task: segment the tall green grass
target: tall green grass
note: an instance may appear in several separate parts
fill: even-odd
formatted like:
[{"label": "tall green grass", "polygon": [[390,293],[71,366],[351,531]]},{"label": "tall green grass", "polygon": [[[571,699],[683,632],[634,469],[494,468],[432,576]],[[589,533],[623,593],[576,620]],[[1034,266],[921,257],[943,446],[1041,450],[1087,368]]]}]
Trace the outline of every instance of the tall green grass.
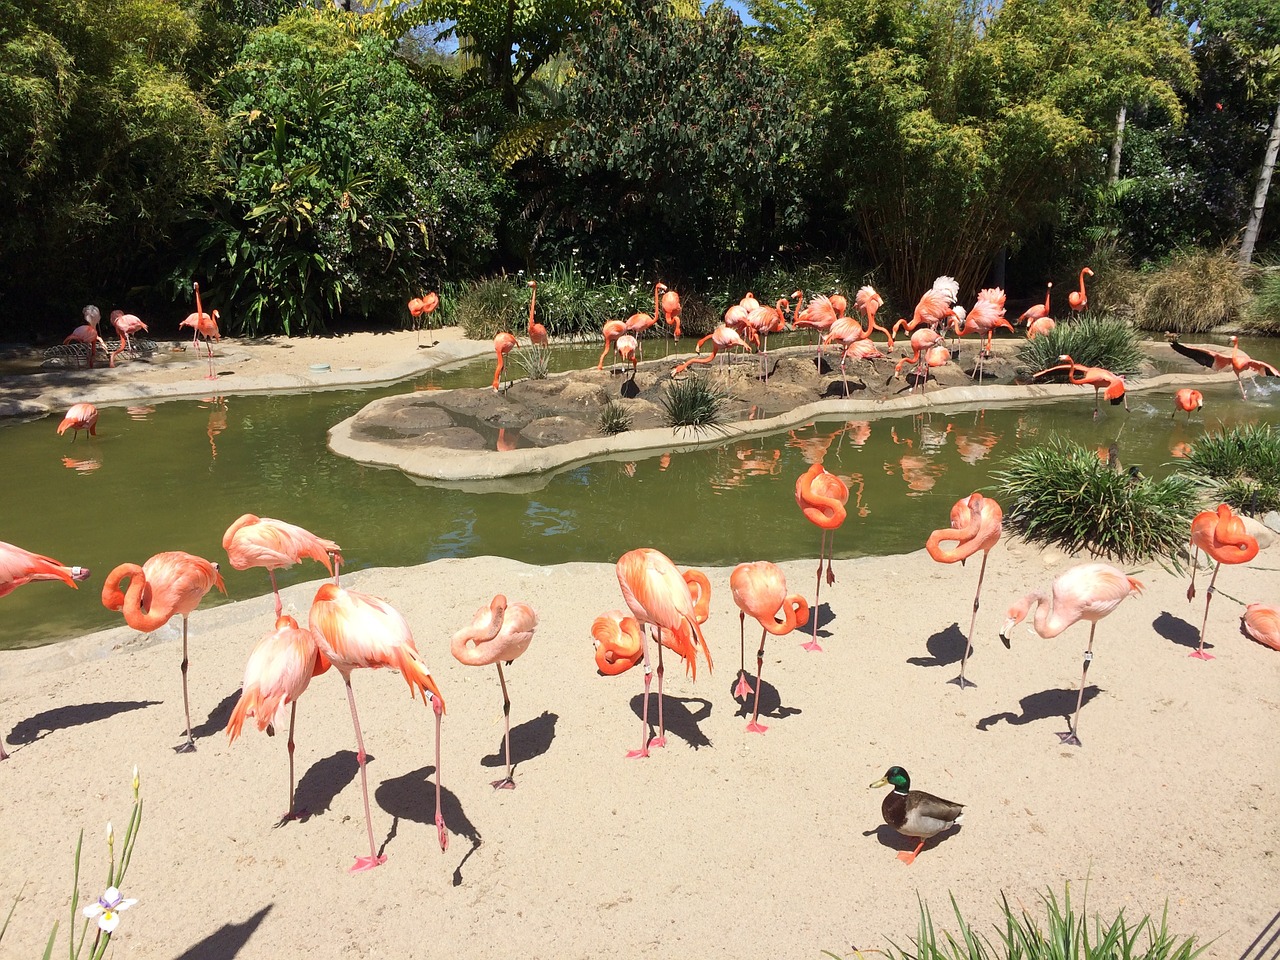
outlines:
[{"label": "tall green grass", "polygon": [[1037,371],[1057,364],[1060,355],[1068,355],[1078,364],[1101,367],[1123,376],[1139,371],[1145,359],[1137,333],[1126,321],[1113,317],[1088,314],[1079,318],[1060,321],[1049,334],[1025,341],[1019,346],[1019,360]]},{"label": "tall green grass", "polygon": [[1207,433],[1193,443],[1190,452],[1182,463],[1182,468],[1216,500],[1228,503],[1239,512],[1260,515],[1272,510],[1280,510],[1280,431],[1270,424],[1255,423],[1224,429],[1214,433]]},{"label": "tall green grass", "polygon": [[664,419],[667,425],[674,428],[687,427],[708,428],[720,425],[724,419],[724,406],[727,396],[698,375],[668,381],[665,392],[660,399],[664,412]]},{"label": "tall green grass", "polygon": [[1245,316],[1251,296],[1248,287],[1251,271],[1240,266],[1234,252],[1226,249],[1216,250],[1189,249],[1175,253],[1168,264],[1144,276],[1141,290],[1136,298],[1134,320],[1139,329],[1185,333],[1203,333],[1221,325],[1236,324]]}]

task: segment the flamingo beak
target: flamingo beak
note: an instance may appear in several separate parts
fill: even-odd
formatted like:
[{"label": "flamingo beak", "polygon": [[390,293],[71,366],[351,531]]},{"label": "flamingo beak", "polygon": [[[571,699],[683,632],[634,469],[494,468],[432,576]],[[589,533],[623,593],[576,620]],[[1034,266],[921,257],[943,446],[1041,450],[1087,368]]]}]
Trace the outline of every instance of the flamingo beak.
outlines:
[{"label": "flamingo beak", "polygon": [[432,676],[427,675],[424,682],[425,688],[438,703],[442,714],[445,712],[445,702]]},{"label": "flamingo beak", "polygon": [[1009,638],[1003,630],[999,636],[999,637],[1006,649],[1011,649],[1011,643]]}]

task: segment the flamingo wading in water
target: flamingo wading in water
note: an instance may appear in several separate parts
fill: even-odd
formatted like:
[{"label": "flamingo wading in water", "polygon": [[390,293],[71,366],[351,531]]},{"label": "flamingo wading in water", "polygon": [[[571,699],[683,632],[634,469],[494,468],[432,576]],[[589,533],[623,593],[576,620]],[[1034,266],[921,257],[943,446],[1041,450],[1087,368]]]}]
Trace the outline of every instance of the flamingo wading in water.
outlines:
[{"label": "flamingo wading in water", "polygon": [[1258,376],[1280,376],[1280,370],[1270,364],[1252,358],[1238,347],[1239,337],[1233,335],[1230,339],[1231,351],[1218,350],[1208,346],[1199,346],[1185,345],[1174,339],[1169,343],[1172,349],[1203,366],[1209,367],[1216,371],[1230,368],[1236,375],[1242,399],[1246,396],[1241,375],[1245,372],[1251,372]]},{"label": "flamingo wading in water", "polygon": [[1125,378],[1104,368],[1086,366],[1075,363],[1069,355],[1059,355],[1061,363],[1032,374],[1032,380],[1050,373],[1065,370],[1070,384],[1094,386],[1095,392],[1095,408],[1093,419],[1098,419],[1100,412],[1100,396],[1105,398],[1113,405],[1123,404],[1128,411]]},{"label": "flamingo wading in water", "polygon": [[835,583],[835,577],[832,564],[834,532],[846,519],[845,505],[849,496],[848,488],[840,478],[826,471],[821,463],[813,463],[806,472],[798,477],[795,486],[795,499],[806,519],[818,526],[822,531],[820,545],[815,600],[812,606],[813,633],[812,640],[802,645],[810,652],[821,652],[822,648],[817,639],[818,614],[824,562],[828,586]]},{"label": "flamingo wading in water", "polygon": [[84,429],[91,436],[96,436],[96,424],[100,413],[93,403],[84,402],[71,405],[57,429],[57,433],[61,436],[68,429],[73,429],[73,444],[77,438],[79,430]]},{"label": "flamingo wading in water", "polygon": [[[734,601],[740,610],[740,645],[744,644],[745,617],[749,615],[758,621],[763,628],[757,655],[757,675],[752,718],[747,727],[747,732],[764,733],[768,727],[758,723],[759,704],[764,647],[768,635],[782,636],[807,623],[809,615],[807,600],[797,594],[788,595],[784,575],[776,565],[766,560],[740,564],[730,573],[730,587]],[[742,691],[745,684],[745,671],[740,669],[740,679],[734,695]],[[780,611],[783,619],[776,619]],[[751,692],[748,685],[745,692]]]},{"label": "flamingo wading in water", "polygon": [[341,548],[335,542],[318,537],[302,527],[276,519],[244,514],[228,527],[221,541],[234,570],[245,570],[255,567],[263,567],[268,571],[275,600],[275,614],[278,619],[282,613],[282,604],[275,576],[275,570],[287,569],[307,557],[322,563],[336,582],[341,561]]},{"label": "flamingo wading in water", "polygon": [[1210,602],[1215,591],[1216,578],[1222,564],[1247,563],[1259,553],[1259,545],[1256,539],[1247,533],[1243,520],[1234,514],[1228,504],[1222,503],[1213,511],[1203,511],[1194,518],[1191,525],[1190,540],[1192,547],[1192,576],[1187,592],[1188,603],[1195,597],[1195,576],[1198,564],[1198,554],[1202,549],[1216,564],[1207,590],[1204,617],[1202,621],[1199,647],[1188,656],[1210,661],[1214,657],[1204,651],[1205,633]]}]

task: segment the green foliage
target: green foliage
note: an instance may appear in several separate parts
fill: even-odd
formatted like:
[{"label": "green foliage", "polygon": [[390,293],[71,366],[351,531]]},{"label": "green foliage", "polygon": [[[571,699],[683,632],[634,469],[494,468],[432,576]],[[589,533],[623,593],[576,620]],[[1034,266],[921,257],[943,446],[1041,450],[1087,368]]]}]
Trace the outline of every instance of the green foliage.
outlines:
[{"label": "green foliage", "polygon": [[228,328],[242,333],[310,333],[325,329],[332,318],[402,321],[404,302],[426,285],[425,278],[449,268],[462,273],[483,263],[493,246],[499,181],[487,176],[483,159],[472,143],[446,138],[435,120],[440,107],[394,55],[393,45],[352,15],[304,10],[283,19],[279,25],[255,31],[219,87],[231,119],[223,156],[226,190],[216,214],[198,227],[197,259],[174,275],[175,287],[211,275]]},{"label": "green foliage", "polygon": [[527,316],[528,290],[516,279],[506,275],[481,280],[469,286],[459,294],[457,301],[457,322],[462,328],[467,338],[475,340],[487,340],[502,332],[513,332],[524,328],[523,318]]},{"label": "green foliage", "polygon": [[674,379],[668,382],[664,393],[660,400],[664,413],[664,419],[668,426],[675,428],[685,427],[704,428],[719,426],[724,420],[724,407],[727,397],[706,380],[697,376],[690,376],[680,379]]},{"label": "green foliage", "polygon": [[1146,360],[1138,336],[1127,322],[1117,318],[1090,313],[1078,318],[1059,321],[1055,329],[1046,335],[1022,342],[1018,349],[1019,361],[1037,371],[1058,365],[1060,356],[1069,355],[1076,364],[1101,367],[1119,375],[1128,375],[1137,372]]},{"label": "green foliage", "polygon": [[1190,522],[1198,510],[1196,485],[1188,478],[1177,473],[1158,481],[1104,464],[1092,450],[1055,437],[1047,445],[1026,447],[1007,457],[992,478],[999,486],[1007,523],[1031,540],[1061,545],[1067,551],[1085,550],[1123,562],[1139,562],[1153,557],[1165,559],[1176,568],[1179,564],[1178,552],[1186,542]]},{"label": "green foliage", "polygon": [[557,337],[598,339],[602,325],[608,319],[623,319],[637,312],[653,313],[653,281],[630,277],[625,269],[615,274],[591,273],[577,269],[572,259],[566,264],[556,263],[547,274],[538,276],[537,320],[545,324],[550,334]]},{"label": "green foliage", "polygon": [[1230,504],[1236,511],[1260,516],[1271,510],[1280,510],[1280,431],[1270,424],[1248,424],[1224,429],[1215,433],[1207,433],[1194,442],[1181,466],[1201,484],[1208,489],[1213,499]]},{"label": "green foliage", "polygon": [[511,356],[515,363],[523,370],[526,377],[531,380],[542,380],[547,378],[549,373],[551,352],[549,347],[538,345],[528,345],[516,349]]},{"label": "green foliage", "polygon": [[1262,268],[1246,318],[1246,327],[1261,334],[1274,335],[1280,334],[1280,267],[1271,266]]},{"label": "green foliage", "polygon": [[1226,249],[1215,251],[1192,249],[1177,252],[1168,264],[1143,277],[1142,289],[1135,303],[1135,323],[1141,329],[1182,333],[1203,333],[1220,325],[1238,322],[1246,310],[1250,296],[1246,282],[1249,271],[1241,266],[1234,252]]},{"label": "green foliage", "polygon": [[716,5],[695,20],[674,16],[663,5],[617,17],[600,17],[572,48],[573,71],[564,90],[565,108],[574,122],[558,141],[554,153],[567,180],[564,193],[542,207],[542,218],[562,217],[554,226],[563,243],[579,247],[596,263],[666,258],[702,264],[710,251],[760,250],[774,227],[774,218],[794,219],[797,168],[809,140],[806,113],[795,109],[797,93],[784,71],[766,66],[747,48],[745,31],[736,15]]},{"label": "green foliage", "polygon": [[632,418],[628,411],[616,400],[610,400],[601,410],[598,421],[600,432],[606,435],[611,436],[628,431],[632,424]]}]

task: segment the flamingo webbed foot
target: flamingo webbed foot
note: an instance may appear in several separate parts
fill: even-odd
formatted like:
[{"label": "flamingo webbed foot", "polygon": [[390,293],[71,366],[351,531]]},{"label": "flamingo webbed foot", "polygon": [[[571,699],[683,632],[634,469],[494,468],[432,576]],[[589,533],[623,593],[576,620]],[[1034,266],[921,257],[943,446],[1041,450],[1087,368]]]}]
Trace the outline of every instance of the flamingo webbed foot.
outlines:
[{"label": "flamingo webbed foot", "polygon": [[967,688],[972,688],[978,685],[974,682],[961,675],[948,681],[946,683],[957,685],[963,690]]},{"label": "flamingo webbed foot", "polygon": [[747,676],[745,671],[740,671],[738,681],[733,691],[733,696],[737,699],[744,699],[753,693],[753,689],[747,680]]},{"label": "flamingo webbed foot", "polygon": [[[437,828],[439,843],[442,853],[446,851],[448,846],[448,835],[442,813],[437,810],[435,821]],[[381,859],[385,861],[385,854]]]},{"label": "flamingo webbed foot", "polygon": [[386,854],[378,856],[373,855],[357,857],[355,863],[348,870],[352,873],[365,872],[383,864],[386,860]]},{"label": "flamingo webbed foot", "polygon": [[666,740],[665,736],[658,736],[649,740],[647,747],[650,749],[662,748],[666,746]]},{"label": "flamingo webbed foot", "polygon": [[823,652],[823,648],[816,639],[802,644],[803,649],[809,652]]},{"label": "flamingo webbed foot", "polygon": [[1188,656],[1192,658],[1195,658],[1207,661],[1215,659],[1213,655],[1201,650],[1197,650],[1191,652]]},{"label": "flamingo webbed foot", "polygon": [[1063,733],[1059,733],[1060,743],[1064,745],[1083,746],[1074,729]]},{"label": "flamingo webbed foot", "polygon": [[513,790],[516,788],[516,784],[510,776],[502,779],[493,781],[491,782],[491,786],[496,790]]},{"label": "flamingo webbed foot", "polygon": [[746,731],[749,733],[757,733],[762,734],[766,732],[769,726],[752,721],[746,727]]},{"label": "flamingo webbed foot", "polygon": [[189,735],[187,740],[173,748],[175,753],[181,754],[192,753],[196,752],[197,748],[193,739]]},{"label": "flamingo webbed foot", "polygon": [[626,753],[625,758],[628,759],[649,758],[647,746],[638,750],[631,750]]}]

